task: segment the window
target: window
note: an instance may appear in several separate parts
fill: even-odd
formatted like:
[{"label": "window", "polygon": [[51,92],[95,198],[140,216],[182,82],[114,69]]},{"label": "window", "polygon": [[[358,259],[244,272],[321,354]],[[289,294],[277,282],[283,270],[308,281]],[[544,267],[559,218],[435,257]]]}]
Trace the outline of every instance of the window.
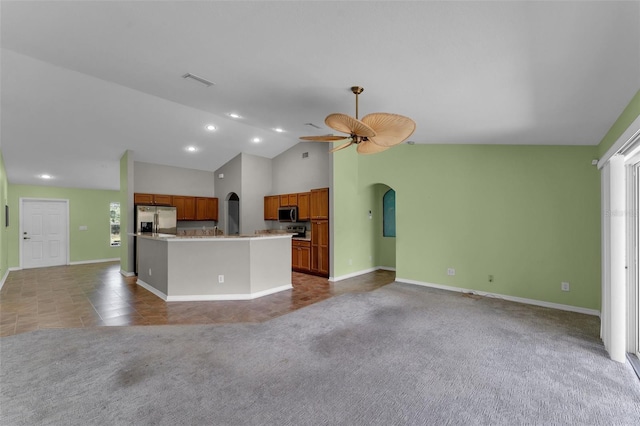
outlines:
[{"label": "window", "polygon": [[396,228],[395,205],[395,192],[392,188],[384,194],[383,199],[383,237],[396,237]]},{"label": "window", "polygon": [[120,202],[110,202],[110,246],[120,246],[121,242],[120,231]]}]

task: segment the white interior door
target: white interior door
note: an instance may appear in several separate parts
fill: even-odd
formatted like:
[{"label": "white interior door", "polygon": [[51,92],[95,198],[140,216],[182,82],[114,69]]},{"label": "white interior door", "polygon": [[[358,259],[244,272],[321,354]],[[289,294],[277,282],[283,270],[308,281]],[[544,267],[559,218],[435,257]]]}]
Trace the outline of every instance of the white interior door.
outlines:
[{"label": "white interior door", "polygon": [[32,268],[61,265],[66,265],[68,260],[68,204],[66,200],[22,200],[21,207],[21,264],[23,268]]}]

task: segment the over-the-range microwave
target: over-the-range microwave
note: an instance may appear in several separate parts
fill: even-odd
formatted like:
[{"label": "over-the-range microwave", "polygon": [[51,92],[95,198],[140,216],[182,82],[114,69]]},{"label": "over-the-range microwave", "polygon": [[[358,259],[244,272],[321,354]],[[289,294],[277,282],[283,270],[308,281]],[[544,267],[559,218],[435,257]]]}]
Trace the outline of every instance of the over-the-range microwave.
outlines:
[{"label": "over-the-range microwave", "polygon": [[291,207],[280,207],[278,210],[278,218],[279,222],[297,222],[298,213],[298,209],[295,205]]}]

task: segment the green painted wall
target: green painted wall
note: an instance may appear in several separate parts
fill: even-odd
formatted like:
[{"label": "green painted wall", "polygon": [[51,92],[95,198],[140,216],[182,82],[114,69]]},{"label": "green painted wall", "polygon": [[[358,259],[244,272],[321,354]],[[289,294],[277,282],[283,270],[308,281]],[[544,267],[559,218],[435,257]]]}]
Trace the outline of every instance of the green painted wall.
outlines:
[{"label": "green painted wall", "polygon": [[[369,193],[373,184],[382,183],[396,190],[396,277],[407,279],[595,309],[600,308],[600,203],[599,172],[590,164],[598,147],[463,145],[402,145],[380,154],[358,157],[354,150],[346,150],[334,155],[334,244],[335,262],[333,275],[337,277],[371,267],[367,254],[375,251],[373,239],[362,237],[362,223],[368,223],[366,217],[372,198]],[[560,292],[560,281],[570,281],[571,292]],[[447,276],[447,268],[456,268],[456,276]],[[488,283],[488,274],[494,275],[494,283]]]},{"label": "green painted wall", "polygon": [[120,190],[118,196],[120,202],[121,212],[121,238],[120,265],[121,271],[133,271],[129,269],[129,242],[130,238],[127,236],[128,232],[133,232],[129,230],[129,192],[128,181],[129,159],[129,151],[126,151],[120,160]]},{"label": "green painted wall", "polygon": [[601,141],[598,147],[598,158],[601,158],[631,124],[640,114],[640,90],[638,90],[633,98]]},{"label": "green painted wall", "polygon": [[[64,199],[69,200],[69,220],[70,262],[76,262],[120,258],[120,247],[111,247],[109,239],[110,202],[119,201],[119,191],[21,185],[8,184],[11,221],[8,229],[9,267],[20,267],[19,248],[19,198],[31,198]],[[85,231],[80,231],[79,227],[84,225],[89,228]]]},{"label": "green painted wall", "polygon": [[4,277],[8,270],[8,228],[5,227],[5,206],[8,205],[8,183],[2,151],[0,149],[0,280]]}]

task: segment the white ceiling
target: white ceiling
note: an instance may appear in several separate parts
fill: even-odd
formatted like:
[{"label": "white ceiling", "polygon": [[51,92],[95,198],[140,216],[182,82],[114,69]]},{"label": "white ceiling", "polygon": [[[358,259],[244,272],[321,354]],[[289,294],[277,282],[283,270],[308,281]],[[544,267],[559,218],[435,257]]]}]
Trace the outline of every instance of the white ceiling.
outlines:
[{"label": "white ceiling", "polygon": [[[0,5],[1,33],[1,125],[0,142],[10,183],[113,189],[119,188],[119,159],[128,148],[139,161],[213,171],[241,152],[272,158],[298,142],[298,136],[332,133],[322,120],[332,111],[354,115],[354,97],[348,88],[354,84],[366,87],[360,98],[360,116],[372,112],[393,112],[414,118],[418,127],[411,139],[418,143],[529,144],[597,145],[640,86],[640,2],[269,2],[140,2],[1,1]],[[217,83],[208,88],[181,78],[187,71]],[[46,183],[36,177],[45,172],[55,177]],[[210,122],[219,127],[213,134],[203,128]],[[199,153],[186,153],[186,145],[197,145]],[[241,121],[228,118],[229,111],[243,115]],[[273,127],[284,127],[286,133],[274,133]],[[263,139],[258,145],[249,141],[255,136]],[[323,128],[318,130],[304,124],[311,122]]]}]

